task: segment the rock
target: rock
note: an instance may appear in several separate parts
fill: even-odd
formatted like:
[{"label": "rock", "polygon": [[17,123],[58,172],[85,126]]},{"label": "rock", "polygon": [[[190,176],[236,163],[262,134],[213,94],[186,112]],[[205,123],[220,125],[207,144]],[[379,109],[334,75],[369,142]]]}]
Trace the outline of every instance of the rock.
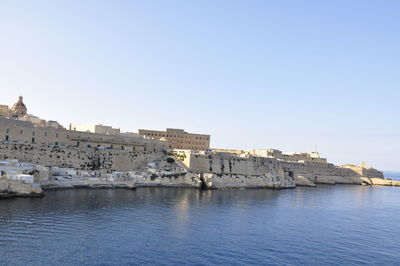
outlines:
[{"label": "rock", "polygon": [[291,188],[295,188],[295,183],[293,179],[289,177],[282,178],[271,176],[246,175],[234,174],[224,174],[224,175],[212,173],[203,173],[204,179],[203,183],[210,189],[231,189],[254,188],[267,188],[276,189]]},{"label": "rock", "polygon": [[295,178],[295,182],[296,186],[301,186],[312,187],[316,187],[315,183],[314,183],[308,179],[302,176],[298,176],[296,177]]},{"label": "rock", "polygon": [[363,181],[367,184],[371,185],[386,186],[400,186],[400,182],[399,180],[395,180],[382,178],[362,178]]},{"label": "rock", "polygon": [[0,197],[2,198],[17,197],[43,197],[44,195],[43,191],[42,191],[41,187],[32,186],[31,184],[26,184],[21,182],[8,180],[0,180]]}]

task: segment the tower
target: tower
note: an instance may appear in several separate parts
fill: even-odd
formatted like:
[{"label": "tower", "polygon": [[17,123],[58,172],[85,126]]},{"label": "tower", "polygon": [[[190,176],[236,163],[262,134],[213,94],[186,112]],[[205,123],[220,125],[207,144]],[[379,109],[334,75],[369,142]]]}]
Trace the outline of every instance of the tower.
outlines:
[{"label": "tower", "polygon": [[13,105],[11,109],[12,115],[13,117],[17,118],[25,116],[27,113],[27,108],[23,102],[23,98],[24,97],[20,96],[18,102],[17,102]]}]

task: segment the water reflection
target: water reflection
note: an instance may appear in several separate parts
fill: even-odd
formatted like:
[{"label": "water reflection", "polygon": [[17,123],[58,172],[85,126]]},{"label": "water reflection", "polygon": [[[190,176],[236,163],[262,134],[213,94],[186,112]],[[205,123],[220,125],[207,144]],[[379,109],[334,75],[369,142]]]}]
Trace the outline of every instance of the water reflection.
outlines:
[{"label": "water reflection", "polygon": [[265,189],[206,191],[182,188],[140,188],[135,191],[127,190],[64,190],[49,192],[43,199],[28,199],[22,198],[0,201],[0,264],[99,264],[251,264],[262,264],[272,259],[278,264],[330,264],[355,264],[377,262],[390,264],[399,260],[398,236],[392,232],[400,231],[400,222],[398,200],[399,188],[348,186],[321,186],[314,188],[300,188],[288,190],[269,190]]}]

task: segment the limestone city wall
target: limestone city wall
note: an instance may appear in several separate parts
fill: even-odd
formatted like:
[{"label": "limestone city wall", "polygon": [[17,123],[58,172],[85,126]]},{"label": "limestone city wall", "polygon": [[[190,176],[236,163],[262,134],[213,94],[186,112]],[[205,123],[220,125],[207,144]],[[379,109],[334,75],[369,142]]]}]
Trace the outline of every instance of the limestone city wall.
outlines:
[{"label": "limestone city wall", "polygon": [[335,166],[334,164],[319,162],[289,162],[272,158],[262,157],[243,157],[230,153],[218,153],[214,152],[202,154],[186,152],[184,162],[190,171],[197,173],[212,173],[214,178],[228,175],[235,178],[239,178],[242,181],[241,177],[264,177],[270,182],[277,182],[289,180],[287,175],[294,177],[302,176],[313,182],[334,184],[337,183],[352,183],[359,184],[363,182],[361,178],[370,176],[377,177],[383,177],[382,173],[374,169],[363,169],[359,171],[354,171],[354,169]]},{"label": "limestone city wall", "polygon": [[203,176],[209,184],[208,186],[212,188],[229,188],[252,187],[290,188],[295,187],[294,179],[284,170],[276,159],[258,157],[246,158],[240,157],[227,153],[214,153],[198,154],[188,153],[187,155],[188,160],[185,158],[184,162],[191,172],[197,173]]},{"label": "limestone city wall", "polygon": [[27,162],[49,166],[58,166],[71,167],[77,169],[86,169],[90,170],[105,169],[113,171],[128,171],[137,170],[148,162],[162,157],[164,153],[119,150],[100,150],[93,148],[63,147],[53,146],[41,144],[21,144],[6,142],[0,142],[0,159],[16,159],[22,162]]}]

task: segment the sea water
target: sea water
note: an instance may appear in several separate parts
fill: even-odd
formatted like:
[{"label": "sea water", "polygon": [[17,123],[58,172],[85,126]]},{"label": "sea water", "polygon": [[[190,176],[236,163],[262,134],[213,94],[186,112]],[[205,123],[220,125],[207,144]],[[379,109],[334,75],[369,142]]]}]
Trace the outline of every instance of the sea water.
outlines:
[{"label": "sea water", "polygon": [[400,265],[400,187],[377,187],[350,185],[320,185],[316,188],[301,187],[285,190],[254,189],[242,190],[215,190],[205,191],[183,188],[140,188],[136,190],[96,190],[78,189],[47,192],[45,198],[15,198],[0,201],[0,265],[126,265],[130,264],[145,265],[251,265],[352,265],[365,264]]}]

